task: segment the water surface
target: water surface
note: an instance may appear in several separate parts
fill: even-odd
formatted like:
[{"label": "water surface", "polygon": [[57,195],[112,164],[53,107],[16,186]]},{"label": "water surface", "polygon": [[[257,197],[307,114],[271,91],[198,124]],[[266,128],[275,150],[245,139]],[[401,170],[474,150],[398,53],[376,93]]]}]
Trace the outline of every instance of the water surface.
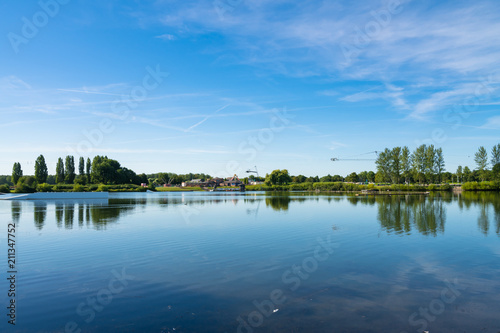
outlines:
[{"label": "water surface", "polygon": [[[110,200],[42,201],[0,201],[0,213],[3,223],[2,244],[6,245],[7,225],[15,221],[17,244],[17,325],[7,325],[6,308],[2,316],[1,331],[30,332],[237,332],[419,332],[498,332],[500,328],[500,195],[490,193],[436,196],[352,196],[336,195],[241,193],[202,193],[142,193],[110,194]],[[8,304],[7,285],[4,278],[1,285],[3,304]],[[4,259],[7,262],[7,246],[3,245]]]}]

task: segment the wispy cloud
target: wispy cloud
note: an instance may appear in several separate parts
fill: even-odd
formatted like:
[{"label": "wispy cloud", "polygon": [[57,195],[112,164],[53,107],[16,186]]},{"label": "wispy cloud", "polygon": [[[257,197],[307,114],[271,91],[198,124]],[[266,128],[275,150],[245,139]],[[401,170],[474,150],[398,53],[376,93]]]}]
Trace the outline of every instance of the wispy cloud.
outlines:
[{"label": "wispy cloud", "polygon": [[156,38],[167,41],[171,41],[176,40],[176,37],[174,35],[170,34],[164,34],[160,35],[154,37]]},{"label": "wispy cloud", "polygon": [[480,127],[483,129],[496,130],[500,130],[500,116],[493,116],[495,117],[488,118],[485,124]]},{"label": "wispy cloud", "polygon": [[184,131],[188,132],[192,131],[195,128],[207,121],[209,119],[216,115],[219,112],[223,110],[228,107],[229,107],[229,105],[225,105],[217,110],[211,115],[206,116],[206,117],[197,123],[191,126]]}]

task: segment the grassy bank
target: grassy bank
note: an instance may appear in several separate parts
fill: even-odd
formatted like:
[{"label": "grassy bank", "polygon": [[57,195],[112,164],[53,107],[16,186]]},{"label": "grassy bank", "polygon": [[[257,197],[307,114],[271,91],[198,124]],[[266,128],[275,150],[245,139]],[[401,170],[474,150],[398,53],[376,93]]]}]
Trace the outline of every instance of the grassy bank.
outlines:
[{"label": "grassy bank", "polygon": [[203,189],[199,187],[186,187],[182,188],[178,187],[158,187],[157,186],[156,191],[161,192],[177,192],[196,191],[203,191]]},{"label": "grassy bank", "polygon": [[[359,192],[365,190],[377,192],[422,192],[445,191],[451,191],[453,187],[448,184],[437,185],[433,184],[429,185],[378,185],[372,184],[364,185],[352,183],[336,182],[323,182],[309,183],[270,186],[264,185],[246,185],[246,191],[303,191],[326,192]],[[114,192],[145,192],[149,189],[140,186],[131,184],[121,185],[107,185],[101,184],[81,185],[57,184],[59,185],[39,184],[35,188],[24,185],[16,188],[14,192],[4,185],[0,185],[0,193],[8,193],[12,192],[19,193],[48,192],[93,192],[97,191]],[[500,182],[496,181],[487,181],[485,182],[467,182],[462,185],[462,191],[500,191]],[[199,187],[159,187],[154,190],[161,192],[175,192],[204,191]],[[228,189],[234,189],[234,187],[228,187]]]},{"label": "grassy bank", "polygon": [[384,192],[388,191],[401,192],[415,192],[438,191],[451,191],[452,187],[448,184],[438,185],[377,185],[372,184],[364,185],[351,183],[335,182],[318,182],[316,183],[305,183],[276,186],[256,185],[252,185],[245,187],[249,191],[310,191],[333,192],[358,192],[364,190]]}]

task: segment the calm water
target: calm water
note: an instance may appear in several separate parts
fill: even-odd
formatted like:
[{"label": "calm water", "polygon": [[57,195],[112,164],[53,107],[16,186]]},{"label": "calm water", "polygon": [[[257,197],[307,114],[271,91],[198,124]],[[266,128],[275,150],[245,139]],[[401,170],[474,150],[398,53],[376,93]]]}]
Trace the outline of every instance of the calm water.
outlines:
[{"label": "calm water", "polygon": [[[132,194],[112,194],[109,201],[0,202],[2,257],[3,262],[1,331],[30,332],[193,332],[419,332],[500,332],[500,196],[489,193],[439,197],[405,196],[364,197],[299,194],[267,195],[263,193],[231,194],[210,193]],[[15,327],[7,324],[8,285],[7,280],[7,224],[16,222],[17,256],[16,294],[17,314]]]}]

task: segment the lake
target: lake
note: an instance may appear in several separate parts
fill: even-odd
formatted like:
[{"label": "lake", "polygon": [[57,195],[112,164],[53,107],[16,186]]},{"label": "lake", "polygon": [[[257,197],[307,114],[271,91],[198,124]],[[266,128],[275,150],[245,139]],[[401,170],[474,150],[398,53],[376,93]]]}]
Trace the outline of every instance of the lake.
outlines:
[{"label": "lake", "polygon": [[[492,193],[439,194],[427,196],[361,196],[300,193],[189,193],[134,193],[110,194],[110,200],[40,201],[0,201],[0,213],[3,221],[2,244],[4,276],[0,285],[3,303],[1,331],[22,332],[376,332],[500,332],[500,195]],[[16,224],[15,303],[15,326],[8,324],[10,299],[7,260],[7,227]]]}]

